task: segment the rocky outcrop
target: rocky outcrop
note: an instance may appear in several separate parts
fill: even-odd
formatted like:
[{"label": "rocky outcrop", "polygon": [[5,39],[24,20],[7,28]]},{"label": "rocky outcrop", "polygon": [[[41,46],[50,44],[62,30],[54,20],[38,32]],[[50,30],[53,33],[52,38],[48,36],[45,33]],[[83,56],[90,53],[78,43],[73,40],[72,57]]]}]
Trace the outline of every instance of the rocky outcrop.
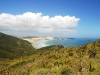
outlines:
[{"label": "rocky outcrop", "polygon": [[64,46],[62,45],[55,45],[57,46],[57,50],[64,48]]}]

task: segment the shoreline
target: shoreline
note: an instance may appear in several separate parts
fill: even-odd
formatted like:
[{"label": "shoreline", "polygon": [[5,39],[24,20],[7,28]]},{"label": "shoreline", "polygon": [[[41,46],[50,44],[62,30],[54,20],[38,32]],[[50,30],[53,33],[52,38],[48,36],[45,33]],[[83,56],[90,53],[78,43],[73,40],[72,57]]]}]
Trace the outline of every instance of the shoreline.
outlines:
[{"label": "shoreline", "polygon": [[44,39],[40,38],[23,38],[23,40],[25,40],[29,42],[33,45],[34,45],[38,42]]},{"label": "shoreline", "polygon": [[[49,40],[55,40],[55,38],[54,37],[42,37],[42,38],[40,37],[39,38],[22,38],[23,40],[25,40],[31,43],[31,44],[35,49],[38,49],[42,47],[49,46],[50,44],[47,44],[47,39],[49,41]],[[80,46],[80,45],[83,45],[88,43],[90,43],[98,39],[92,39],[92,40],[90,40],[90,42],[88,42],[88,40],[86,40],[84,41],[83,39],[75,39],[75,40],[72,39],[73,41],[72,42],[70,40],[66,40],[66,41],[65,40],[62,40],[63,41],[63,43],[61,42],[62,45],[63,45],[64,47]],[[55,42],[53,44],[59,44]],[[83,41],[80,43],[80,41]],[[78,42],[78,43],[75,43]],[[66,42],[67,41],[67,42]],[[70,42],[70,43],[69,42]]]},{"label": "shoreline", "polygon": [[35,44],[39,42],[39,41],[48,40],[54,40],[54,37],[48,36],[44,37],[34,38],[22,38],[22,39],[27,41],[31,43],[34,48],[36,48]]}]

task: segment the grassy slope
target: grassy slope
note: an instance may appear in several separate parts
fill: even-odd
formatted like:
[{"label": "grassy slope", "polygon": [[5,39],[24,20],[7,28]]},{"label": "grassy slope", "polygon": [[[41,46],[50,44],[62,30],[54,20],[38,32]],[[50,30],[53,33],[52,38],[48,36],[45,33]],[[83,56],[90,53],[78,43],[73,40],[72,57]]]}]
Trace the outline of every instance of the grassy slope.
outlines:
[{"label": "grassy slope", "polygon": [[29,42],[23,40],[13,36],[8,35],[1,33],[0,34],[0,58],[7,58],[12,59],[26,55],[24,56],[29,55],[33,53],[34,53],[35,50]]},{"label": "grassy slope", "polygon": [[1,66],[0,67],[0,74],[3,75],[100,75],[100,40],[97,41],[91,44],[88,44],[81,46],[69,48],[64,48],[58,49],[58,46],[51,46],[42,48],[37,50],[37,51],[34,55],[26,56],[22,58],[18,58],[13,60],[7,59],[0,59],[1,61],[0,60],[0,65],[3,65]]},{"label": "grassy slope", "polygon": [[7,67],[5,71],[2,72],[2,75],[3,75],[4,72],[4,75],[7,74],[5,73],[12,75],[16,75],[14,74],[20,75],[24,74],[25,75],[99,75],[100,73],[100,40],[99,40],[95,42],[94,43],[85,45],[78,47],[67,48],[63,48],[59,50],[57,50],[57,46],[52,46],[39,49],[44,51],[39,51],[35,54],[30,56],[27,56],[23,58],[19,58],[11,61],[9,60],[5,60],[6,64],[3,65],[8,65],[5,67]]}]

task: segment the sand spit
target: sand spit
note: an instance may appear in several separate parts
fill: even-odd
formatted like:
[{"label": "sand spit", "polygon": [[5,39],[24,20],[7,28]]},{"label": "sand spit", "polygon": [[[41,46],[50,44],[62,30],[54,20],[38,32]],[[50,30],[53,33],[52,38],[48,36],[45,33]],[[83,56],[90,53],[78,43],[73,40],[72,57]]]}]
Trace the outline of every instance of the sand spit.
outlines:
[{"label": "sand spit", "polygon": [[42,40],[54,40],[54,37],[48,36],[44,37],[34,38],[22,38],[22,39],[27,41],[31,43],[33,46],[38,42]]}]

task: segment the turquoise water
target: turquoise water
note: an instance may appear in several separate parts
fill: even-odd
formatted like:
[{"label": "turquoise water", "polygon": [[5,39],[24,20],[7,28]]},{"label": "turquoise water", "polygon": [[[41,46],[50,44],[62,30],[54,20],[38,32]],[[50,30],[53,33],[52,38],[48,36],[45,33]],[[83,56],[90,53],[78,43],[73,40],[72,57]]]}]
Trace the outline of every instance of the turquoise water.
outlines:
[{"label": "turquoise water", "polygon": [[44,40],[37,42],[34,46],[35,48],[39,48],[52,45],[62,44],[64,47],[68,47],[79,46],[89,43],[91,43],[97,40],[98,39],[85,40],[86,39],[76,38],[78,39],[73,39],[59,40]]}]

